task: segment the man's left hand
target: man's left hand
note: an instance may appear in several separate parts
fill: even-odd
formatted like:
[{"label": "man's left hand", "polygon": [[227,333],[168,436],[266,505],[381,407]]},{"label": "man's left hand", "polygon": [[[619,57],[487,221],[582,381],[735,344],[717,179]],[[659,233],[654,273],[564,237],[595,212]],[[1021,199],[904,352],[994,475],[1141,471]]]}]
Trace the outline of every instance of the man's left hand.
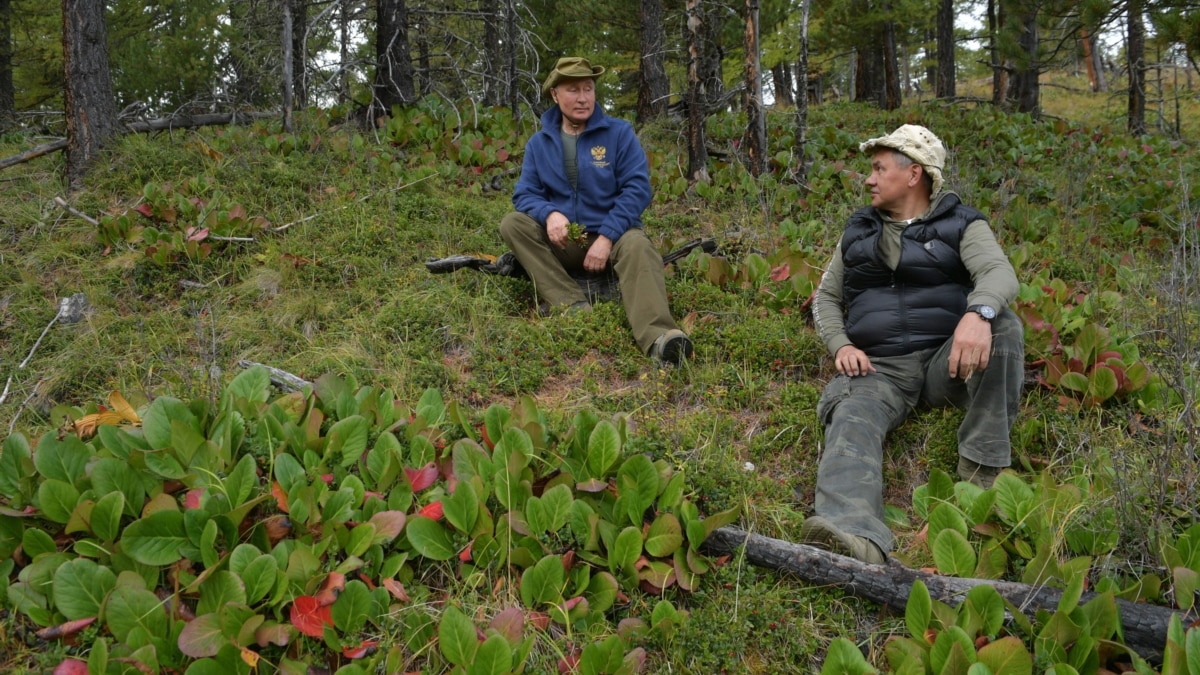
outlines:
[{"label": "man's left hand", "polygon": [[952,378],[960,378],[966,382],[976,372],[984,370],[988,364],[992,339],[991,324],[974,312],[968,312],[961,319],[955,331],[949,358],[949,373]]},{"label": "man's left hand", "polygon": [[604,271],[607,266],[612,247],[612,241],[604,235],[599,235],[590,246],[583,263],[585,270],[592,273],[598,273]]}]

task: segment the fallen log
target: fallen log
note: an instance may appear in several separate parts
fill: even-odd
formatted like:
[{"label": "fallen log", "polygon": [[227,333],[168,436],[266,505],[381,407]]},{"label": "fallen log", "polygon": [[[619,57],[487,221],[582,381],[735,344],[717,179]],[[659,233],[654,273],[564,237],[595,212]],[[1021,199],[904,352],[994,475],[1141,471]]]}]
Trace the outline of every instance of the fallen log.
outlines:
[{"label": "fallen log", "polygon": [[282,391],[289,393],[300,391],[305,387],[311,387],[312,383],[298,376],[286,371],[259,363],[243,359],[238,361],[238,366],[244,369],[249,369],[255,367],[261,367],[265,369],[269,376],[270,382]]},{"label": "fallen log", "polygon": [[[874,565],[812,547],[750,533],[734,527],[723,527],[714,531],[702,546],[703,552],[714,555],[729,555],[744,547],[746,559],[755,565],[790,572],[808,583],[835,586],[853,595],[903,611],[913,584],[918,579],[925,584],[933,598],[951,605],[958,605],[972,587],[989,584],[1004,598],[1032,619],[1039,610],[1055,611],[1062,596],[1060,589],[1009,582],[941,576],[908,568],[893,560],[886,565]],[[1170,619],[1177,613],[1186,627],[1196,616],[1163,607],[1117,599],[1116,603],[1122,626],[1125,645],[1142,657],[1154,663],[1161,663]],[[1095,593],[1085,592],[1079,602],[1083,604],[1096,597]]]},{"label": "fallen log", "polygon": [[59,139],[52,142],[37,146],[17,155],[12,156],[6,159],[0,160],[0,169],[4,169],[36,158],[66,148],[68,143],[67,139]]}]

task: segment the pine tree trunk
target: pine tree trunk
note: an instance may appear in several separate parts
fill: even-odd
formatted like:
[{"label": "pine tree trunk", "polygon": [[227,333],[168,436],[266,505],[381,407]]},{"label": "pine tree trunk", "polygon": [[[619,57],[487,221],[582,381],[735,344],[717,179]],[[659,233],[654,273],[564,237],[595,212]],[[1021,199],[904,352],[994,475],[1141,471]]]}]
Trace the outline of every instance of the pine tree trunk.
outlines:
[{"label": "pine tree trunk", "polygon": [[992,71],[993,97],[992,102],[995,107],[1002,108],[1004,103],[1005,82],[1004,73],[1000,63],[999,46],[999,29],[1000,21],[998,16],[999,6],[998,0],[988,0],[987,9],[987,14],[989,37],[989,49]]},{"label": "pine tree trunk", "polygon": [[291,4],[292,26],[292,74],[294,106],[302,109],[308,107],[307,67],[308,0],[290,0]]},{"label": "pine tree trunk", "polygon": [[11,0],[0,0],[0,130],[6,129],[12,122],[15,111],[15,92],[13,78],[13,59],[11,25],[12,14]]},{"label": "pine tree trunk", "polygon": [[662,18],[663,12],[662,0],[641,0],[640,48],[641,54],[639,72],[639,83],[637,105],[637,119],[639,123],[645,123],[660,117],[666,112],[669,101],[669,80],[666,72],[664,51],[665,41]]},{"label": "pine tree trunk", "polygon": [[1138,136],[1146,134],[1145,115],[1145,27],[1141,0],[1129,0],[1127,27],[1128,33],[1126,50],[1128,61],[1129,82],[1128,95],[1128,130],[1131,135]]},{"label": "pine tree trunk", "polygon": [[506,54],[506,68],[508,75],[506,79],[509,105],[514,120],[519,118],[519,90],[517,76],[517,33],[515,0],[505,0],[505,28],[507,49]]},{"label": "pine tree trunk", "polygon": [[406,0],[376,0],[377,19],[376,44],[376,72],[374,82],[374,93],[376,110],[372,117],[390,113],[392,106],[409,104],[415,100],[413,70],[409,50],[407,9]]},{"label": "pine tree trunk", "polygon": [[1016,99],[1018,112],[1028,113],[1037,118],[1039,111],[1039,83],[1040,61],[1038,53],[1039,37],[1036,5],[1023,3],[1021,7],[1019,43],[1022,59],[1012,78],[1012,98]]},{"label": "pine tree trunk", "polygon": [[898,57],[896,37],[896,26],[894,21],[886,21],[884,27],[883,62],[883,77],[882,102],[881,106],[886,110],[894,110],[899,108],[902,103],[900,89],[898,66]]},{"label": "pine tree trunk", "polygon": [[937,16],[937,62],[935,90],[938,98],[952,98],[956,96],[956,72],[954,22],[955,14],[953,0],[940,0]]},{"label": "pine tree trunk", "polygon": [[1093,92],[1107,91],[1103,67],[1098,51],[1095,47],[1095,36],[1085,26],[1081,31],[1081,39],[1090,87]]},{"label": "pine tree trunk", "polygon": [[799,53],[797,69],[797,123],[793,152],[795,156],[797,168],[797,181],[801,184],[805,184],[807,174],[806,153],[808,110],[808,89],[807,85],[808,77],[808,28],[811,0],[802,0]]},{"label": "pine tree trunk", "polygon": [[88,168],[109,140],[118,133],[117,114],[108,58],[104,0],[63,0],[63,54],[66,86],[65,93],[66,124],[68,141],[66,175],[68,185],[74,188],[79,186]]},{"label": "pine tree trunk", "polygon": [[502,45],[499,36],[499,28],[497,22],[499,18],[499,8],[497,0],[482,0],[481,5],[481,10],[484,16],[483,73],[483,103],[488,106],[498,106],[502,104],[504,95],[504,90],[502,78],[496,76],[502,72],[501,67],[503,58],[501,54]]},{"label": "pine tree trunk", "polygon": [[767,149],[765,119],[762,101],[762,84],[759,48],[759,0],[746,0],[746,20],[744,41],[745,55],[744,70],[745,98],[744,105],[747,115],[747,163],[752,176],[758,177],[765,170]]},{"label": "pine tree trunk", "polygon": [[707,155],[704,126],[707,107],[705,84],[701,72],[703,56],[703,9],[700,0],[686,0],[688,65],[688,121],[687,138],[689,162],[688,171],[688,183],[708,182]]},{"label": "pine tree trunk", "polygon": [[789,65],[785,62],[780,62],[771,69],[774,96],[776,104],[782,104],[786,106],[794,106],[796,101],[793,90],[793,85]]},{"label": "pine tree trunk", "polygon": [[350,97],[350,72],[348,67],[350,62],[350,9],[349,5],[354,0],[340,0],[339,11],[339,28],[340,32],[339,47],[340,65],[339,88],[339,96],[342,101],[348,101]]},{"label": "pine tree trunk", "polygon": [[293,84],[293,31],[292,0],[282,0],[283,17],[281,42],[283,55],[282,62],[283,66],[282,83],[282,105],[283,113],[282,124],[285,132],[290,134],[293,130]]}]

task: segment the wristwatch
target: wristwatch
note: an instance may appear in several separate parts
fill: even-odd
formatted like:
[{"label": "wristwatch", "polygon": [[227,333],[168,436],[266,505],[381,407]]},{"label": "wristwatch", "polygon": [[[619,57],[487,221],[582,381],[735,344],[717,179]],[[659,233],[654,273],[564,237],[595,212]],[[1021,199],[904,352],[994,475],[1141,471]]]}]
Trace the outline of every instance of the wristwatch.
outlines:
[{"label": "wristwatch", "polygon": [[967,311],[976,313],[986,321],[991,322],[997,315],[995,308],[985,304],[975,304],[967,307]]}]

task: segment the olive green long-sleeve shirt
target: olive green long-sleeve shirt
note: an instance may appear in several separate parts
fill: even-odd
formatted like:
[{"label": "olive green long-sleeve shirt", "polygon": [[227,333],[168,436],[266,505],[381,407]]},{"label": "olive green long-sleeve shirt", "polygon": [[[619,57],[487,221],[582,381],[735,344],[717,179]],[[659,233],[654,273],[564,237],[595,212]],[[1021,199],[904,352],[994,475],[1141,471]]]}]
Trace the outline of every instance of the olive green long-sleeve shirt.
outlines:
[{"label": "olive green long-sleeve shirt", "polygon": [[[973,288],[968,297],[968,305],[985,304],[998,309],[1009,305],[1015,299],[1019,289],[1019,282],[1007,257],[986,220],[977,220],[966,226],[960,244],[960,257],[972,280]],[[845,309],[843,298],[844,267],[839,243],[818,287],[813,307],[814,322],[820,336],[831,355],[835,355],[840,348],[853,343],[846,334],[844,325]],[[895,221],[880,213],[885,225],[879,244],[879,252],[886,265],[894,270],[899,263],[901,234],[910,221]],[[948,192],[943,190],[935,197],[926,213],[931,212]]]}]

